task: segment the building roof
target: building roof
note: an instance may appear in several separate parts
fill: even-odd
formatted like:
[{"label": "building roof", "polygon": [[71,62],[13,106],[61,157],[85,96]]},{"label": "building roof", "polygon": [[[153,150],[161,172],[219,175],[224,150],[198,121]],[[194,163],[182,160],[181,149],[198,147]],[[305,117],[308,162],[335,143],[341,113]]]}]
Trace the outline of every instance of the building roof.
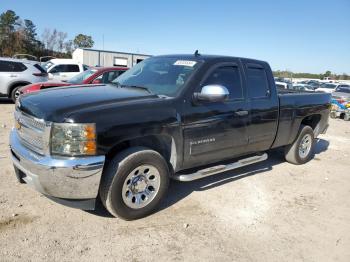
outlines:
[{"label": "building roof", "polygon": [[101,52],[110,53],[122,54],[129,55],[133,55],[148,56],[148,57],[152,55],[143,54],[135,53],[121,52],[117,51],[103,50],[96,49],[86,48],[80,48],[78,49],[89,51]]}]

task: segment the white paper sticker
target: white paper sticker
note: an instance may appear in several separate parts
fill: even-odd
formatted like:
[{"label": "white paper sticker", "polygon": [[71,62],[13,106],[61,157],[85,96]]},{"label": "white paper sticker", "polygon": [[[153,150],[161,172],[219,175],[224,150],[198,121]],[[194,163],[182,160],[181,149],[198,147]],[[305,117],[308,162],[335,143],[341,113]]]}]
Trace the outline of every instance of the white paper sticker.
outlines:
[{"label": "white paper sticker", "polygon": [[198,62],[187,60],[177,60],[174,64],[174,65],[185,66],[192,67]]}]

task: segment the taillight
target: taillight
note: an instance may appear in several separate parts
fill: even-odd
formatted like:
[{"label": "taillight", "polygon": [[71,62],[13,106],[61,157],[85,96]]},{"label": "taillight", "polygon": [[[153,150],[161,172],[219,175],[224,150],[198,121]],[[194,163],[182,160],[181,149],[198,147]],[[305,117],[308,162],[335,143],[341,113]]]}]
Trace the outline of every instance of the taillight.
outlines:
[{"label": "taillight", "polygon": [[33,73],[34,76],[41,77],[45,77],[49,75],[46,73]]}]

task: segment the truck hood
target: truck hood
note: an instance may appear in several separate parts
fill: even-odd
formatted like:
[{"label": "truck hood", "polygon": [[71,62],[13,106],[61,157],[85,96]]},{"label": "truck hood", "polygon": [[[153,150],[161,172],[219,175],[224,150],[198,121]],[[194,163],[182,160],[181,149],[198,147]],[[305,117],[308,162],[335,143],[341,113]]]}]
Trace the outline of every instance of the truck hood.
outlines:
[{"label": "truck hood", "polygon": [[84,85],[80,86],[74,86],[61,88],[59,87],[28,94],[20,97],[17,106],[24,112],[38,118],[54,122],[65,122],[69,116],[83,110],[98,107],[114,106],[122,102],[126,102],[138,100],[159,98],[158,96],[151,94],[145,90],[134,88],[122,88],[111,85]]}]

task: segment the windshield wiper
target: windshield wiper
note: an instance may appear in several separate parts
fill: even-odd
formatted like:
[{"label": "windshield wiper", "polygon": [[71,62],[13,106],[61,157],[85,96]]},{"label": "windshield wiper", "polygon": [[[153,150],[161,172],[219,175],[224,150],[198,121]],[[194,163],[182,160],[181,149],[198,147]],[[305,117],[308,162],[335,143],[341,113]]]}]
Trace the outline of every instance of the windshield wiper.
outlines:
[{"label": "windshield wiper", "polygon": [[150,93],[150,94],[154,94],[149,90],[149,88],[143,86],[131,85],[123,85],[117,82],[118,86],[122,88],[135,88],[144,90]]},{"label": "windshield wiper", "polygon": [[[155,94],[148,88],[143,86],[133,85],[123,85],[118,82],[112,82],[110,83],[120,88],[135,88],[144,90],[153,95]],[[158,97],[163,98],[169,98],[169,96],[156,94]]]}]

